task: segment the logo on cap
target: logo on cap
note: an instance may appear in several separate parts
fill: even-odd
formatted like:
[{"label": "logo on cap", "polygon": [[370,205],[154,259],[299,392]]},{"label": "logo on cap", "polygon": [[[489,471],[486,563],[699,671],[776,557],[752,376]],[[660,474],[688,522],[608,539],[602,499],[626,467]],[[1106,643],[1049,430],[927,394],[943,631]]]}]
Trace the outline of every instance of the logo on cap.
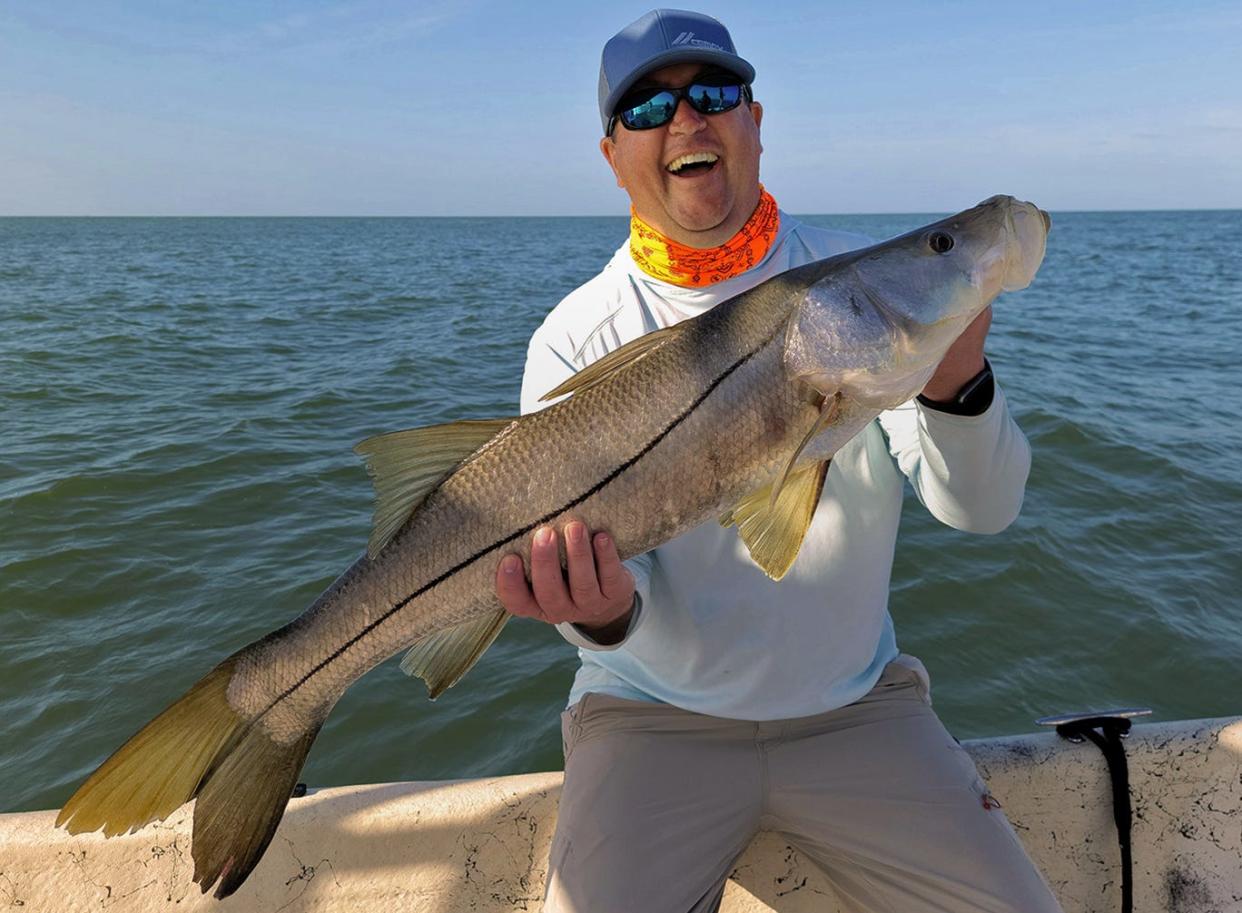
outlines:
[{"label": "logo on cap", "polygon": [[724,48],[713,42],[694,38],[695,32],[682,31],[671,43],[671,46],[675,46],[686,45],[700,47],[706,47],[723,52]]}]

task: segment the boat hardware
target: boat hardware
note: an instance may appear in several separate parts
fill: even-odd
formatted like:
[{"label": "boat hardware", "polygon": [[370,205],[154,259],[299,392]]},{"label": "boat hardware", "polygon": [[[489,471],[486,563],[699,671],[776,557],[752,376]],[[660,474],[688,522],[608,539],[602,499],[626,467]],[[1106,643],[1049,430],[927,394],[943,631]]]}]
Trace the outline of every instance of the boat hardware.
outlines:
[{"label": "boat hardware", "polygon": [[1122,889],[1122,913],[1133,913],[1133,889],[1131,847],[1131,835],[1132,813],[1127,762],[1122,740],[1128,736],[1133,718],[1150,715],[1152,711],[1146,708],[1127,708],[1105,711],[1045,717],[1035,721],[1040,725],[1055,727],[1057,734],[1068,741],[1078,743],[1089,739],[1100,749],[1106,759],[1112,790],[1114,819],[1117,830],[1121,859]]}]

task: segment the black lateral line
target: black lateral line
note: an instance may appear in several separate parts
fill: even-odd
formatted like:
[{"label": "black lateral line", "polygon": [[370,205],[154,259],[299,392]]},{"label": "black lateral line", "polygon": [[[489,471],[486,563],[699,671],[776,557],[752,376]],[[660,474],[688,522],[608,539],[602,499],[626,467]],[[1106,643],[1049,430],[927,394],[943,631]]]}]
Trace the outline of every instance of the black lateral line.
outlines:
[{"label": "black lateral line", "polygon": [[761,344],[740,358],[710,383],[686,410],[675,418],[644,447],[585,492],[558,508],[508,536],[474,553],[396,603],[309,671],[305,675],[270,702],[255,718],[261,717],[360,640],[412,601],[487,554],[521,537],[599,492],[652,450],[699,407],[716,388],[736,370],[753,357],[770,340],[766,339]]}]

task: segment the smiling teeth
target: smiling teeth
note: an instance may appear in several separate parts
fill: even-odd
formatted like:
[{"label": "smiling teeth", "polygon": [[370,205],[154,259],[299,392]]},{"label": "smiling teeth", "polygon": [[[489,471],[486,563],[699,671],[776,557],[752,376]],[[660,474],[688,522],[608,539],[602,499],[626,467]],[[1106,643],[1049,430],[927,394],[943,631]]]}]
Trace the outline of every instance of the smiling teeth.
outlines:
[{"label": "smiling teeth", "polygon": [[715,154],[704,152],[683,155],[678,157],[668,164],[667,170],[673,173],[678,173],[685,165],[703,162],[704,163],[714,163],[719,159]]}]

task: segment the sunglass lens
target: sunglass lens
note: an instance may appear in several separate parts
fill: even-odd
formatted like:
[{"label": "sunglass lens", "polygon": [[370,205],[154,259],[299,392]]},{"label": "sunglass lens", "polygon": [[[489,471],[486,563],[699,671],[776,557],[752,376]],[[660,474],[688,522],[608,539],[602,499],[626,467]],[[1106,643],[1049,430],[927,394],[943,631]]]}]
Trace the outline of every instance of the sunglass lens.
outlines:
[{"label": "sunglass lens", "polygon": [[741,95],[741,86],[737,84],[725,85],[710,85],[694,84],[687,89],[687,94],[696,110],[706,114],[720,113],[730,110],[738,105]]},{"label": "sunglass lens", "polygon": [[672,91],[660,90],[636,98],[624,103],[619,112],[620,117],[626,126],[632,129],[645,129],[659,126],[667,122],[672,118],[677,102],[677,97]]}]

